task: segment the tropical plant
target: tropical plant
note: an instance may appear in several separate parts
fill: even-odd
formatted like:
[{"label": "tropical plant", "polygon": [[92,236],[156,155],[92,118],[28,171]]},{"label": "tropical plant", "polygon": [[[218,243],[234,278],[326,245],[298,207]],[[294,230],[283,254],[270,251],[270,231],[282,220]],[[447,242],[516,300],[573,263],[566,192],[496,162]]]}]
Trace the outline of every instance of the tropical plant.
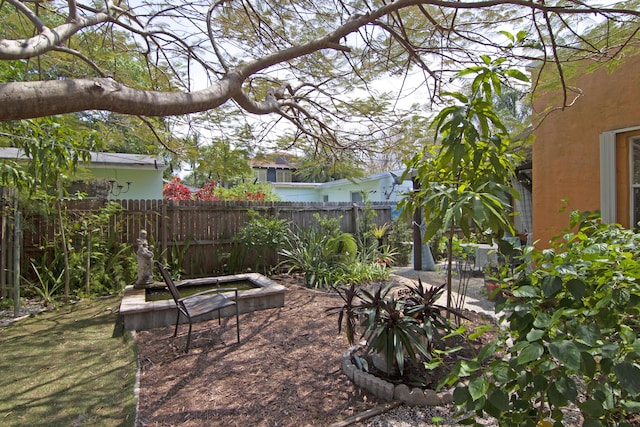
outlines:
[{"label": "tropical plant", "polygon": [[337,268],[339,262],[332,263],[328,246],[328,239],[326,235],[318,232],[312,228],[293,231],[286,237],[284,246],[278,253],[283,259],[280,266],[287,266],[288,272],[299,271],[303,272],[306,286],[314,288],[323,287],[331,288],[330,276],[332,268]]},{"label": "tropical plant", "polygon": [[[292,229],[286,239],[285,244],[279,253],[283,259],[279,266],[286,266],[289,273],[296,271],[304,272],[306,286],[317,288],[319,287],[330,288],[355,283],[359,284],[377,280],[384,280],[389,276],[389,272],[377,261],[380,253],[377,248],[377,242],[364,250],[362,244],[352,234],[341,232],[339,219],[323,217],[317,214],[313,216],[316,221],[315,226],[304,229]],[[388,252],[389,260],[393,254]]]},{"label": "tropical plant", "polygon": [[436,303],[443,292],[443,286],[426,288],[419,279],[417,284],[410,286],[398,293],[392,292],[393,284],[377,285],[369,289],[365,287],[357,288],[353,285],[339,288],[338,293],[345,303],[341,306],[327,309],[328,314],[338,314],[338,333],[342,331],[343,322],[347,339],[352,344],[360,331],[360,337],[366,339],[366,348],[365,355],[372,352],[382,355],[386,363],[386,372],[391,373],[397,371],[400,375],[404,375],[406,359],[411,364],[416,365],[421,362],[427,362],[429,370],[435,368],[438,364],[429,364],[435,351],[445,349],[444,337],[452,333],[453,329],[448,319],[443,314],[449,309]]},{"label": "tropical plant", "polygon": [[[504,334],[498,341],[487,344],[474,360],[460,361],[444,384],[453,384],[461,380],[454,393],[455,402],[463,412],[471,410],[476,414],[486,413],[498,419],[500,426],[535,426],[541,423],[563,425],[564,409],[570,405],[577,407],[583,416],[585,426],[632,426],[639,410],[640,380],[639,312],[640,292],[640,234],[613,224],[603,224],[596,214],[572,212],[569,231],[553,240],[551,249],[540,250],[524,249],[532,257],[531,272],[526,265],[517,266],[518,275],[510,288],[511,297],[499,300],[496,307],[505,326]],[[476,425],[475,416],[466,418],[466,424]]]},{"label": "tropical plant", "polygon": [[64,271],[61,271],[57,274],[47,267],[46,263],[41,265],[38,268],[32,261],[30,264],[38,280],[38,283],[33,284],[32,289],[43,302],[44,302],[45,306],[51,305],[55,305],[56,295],[60,289],[64,286]]},{"label": "tropical plant", "polygon": [[434,119],[432,125],[441,141],[440,148],[429,148],[417,153],[407,166],[414,169],[420,189],[398,204],[409,213],[423,208],[426,227],[423,239],[428,241],[439,233],[446,233],[448,241],[447,272],[447,306],[451,308],[451,279],[453,258],[452,247],[456,226],[468,238],[476,230],[500,239],[506,231],[513,231],[511,220],[511,200],[519,196],[510,184],[518,157],[509,150],[510,139],[507,130],[495,113],[493,103],[494,95],[501,95],[503,81],[510,78],[525,82],[529,79],[519,70],[504,68],[505,59],[492,60],[484,55],[482,65],[469,68],[458,73],[459,77],[474,76],[470,86],[470,96],[457,91],[448,94],[456,103],[443,109]]},{"label": "tropical plant", "polygon": [[[113,217],[123,208],[119,203],[110,202],[97,212],[69,214],[65,215],[65,235],[68,239],[68,254],[65,258],[64,252],[59,250],[59,240],[47,241],[42,248],[40,257],[31,261],[42,293],[37,288],[31,287],[40,296],[48,300],[48,294],[54,297],[60,288],[55,283],[60,273],[65,281],[64,273],[67,265],[69,270],[69,294],[65,293],[65,298],[72,296],[78,297],[115,294],[122,291],[126,285],[133,283],[136,276],[136,267],[135,256],[129,245],[117,242],[117,234],[113,227]],[[43,281],[47,281],[48,289],[43,289]]]}]

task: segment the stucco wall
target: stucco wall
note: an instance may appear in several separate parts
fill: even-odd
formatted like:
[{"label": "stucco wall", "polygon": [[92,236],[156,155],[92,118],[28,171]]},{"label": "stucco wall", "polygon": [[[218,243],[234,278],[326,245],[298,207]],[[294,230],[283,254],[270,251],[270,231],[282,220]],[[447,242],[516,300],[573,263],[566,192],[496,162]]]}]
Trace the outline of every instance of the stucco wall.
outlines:
[{"label": "stucco wall", "polygon": [[[590,74],[581,74],[568,85],[580,88],[582,94],[571,107],[553,112],[540,122],[534,133],[533,154],[533,233],[540,246],[547,246],[550,239],[568,226],[568,212],[575,209],[595,211],[600,209],[600,134],[606,131],[631,127],[640,125],[640,56],[635,55],[610,72],[602,68]],[[559,94],[548,94],[534,99],[534,112],[541,115],[551,106],[562,105]],[[564,213],[559,212],[565,205],[567,209]]]},{"label": "stucco wall", "polygon": [[94,166],[89,168],[90,173],[96,178],[112,179],[117,180],[118,184],[123,185],[126,191],[126,181],[132,182],[129,189],[126,193],[110,196],[111,199],[162,199],[162,191],[163,187],[162,174],[162,170],[158,170],[138,168],[118,168],[110,166]]}]

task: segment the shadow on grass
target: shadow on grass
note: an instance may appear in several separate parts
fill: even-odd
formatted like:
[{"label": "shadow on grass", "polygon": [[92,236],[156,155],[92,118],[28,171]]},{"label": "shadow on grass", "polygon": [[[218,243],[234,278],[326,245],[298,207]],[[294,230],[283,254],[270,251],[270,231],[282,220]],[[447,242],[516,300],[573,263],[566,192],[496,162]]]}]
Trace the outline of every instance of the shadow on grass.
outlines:
[{"label": "shadow on grass", "polygon": [[136,404],[133,393],[136,371],[136,359],[133,341],[128,334],[112,339],[120,297],[110,297],[67,305],[52,311],[39,314],[0,329],[0,346],[2,350],[0,361],[0,423],[4,426],[81,426],[88,425],[111,426],[134,426]]}]

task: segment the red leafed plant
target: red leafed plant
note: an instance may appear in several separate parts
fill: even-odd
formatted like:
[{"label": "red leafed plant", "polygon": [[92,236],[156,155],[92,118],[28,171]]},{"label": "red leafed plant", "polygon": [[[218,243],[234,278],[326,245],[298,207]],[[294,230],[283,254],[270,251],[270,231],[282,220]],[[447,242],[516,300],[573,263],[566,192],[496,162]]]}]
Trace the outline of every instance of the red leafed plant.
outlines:
[{"label": "red leafed plant", "polygon": [[221,198],[215,194],[215,192],[217,187],[217,183],[214,179],[204,185],[203,188],[199,189],[195,194],[195,198],[198,200],[219,201]]},{"label": "red leafed plant", "polygon": [[191,192],[186,186],[181,183],[181,179],[178,177],[174,177],[170,183],[165,184],[163,191],[163,198],[169,200],[173,200],[177,201],[182,200],[191,200]]}]

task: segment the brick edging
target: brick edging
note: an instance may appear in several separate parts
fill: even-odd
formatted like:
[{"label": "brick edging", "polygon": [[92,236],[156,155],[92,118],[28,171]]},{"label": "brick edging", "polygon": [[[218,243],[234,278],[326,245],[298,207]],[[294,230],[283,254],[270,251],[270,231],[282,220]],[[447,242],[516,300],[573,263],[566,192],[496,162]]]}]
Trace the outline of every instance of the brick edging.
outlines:
[{"label": "brick edging", "polygon": [[351,362],[351,355],[364,346],[358,345],[348,349],[343,355],[342,362],[342,371],[356,386],[366,390],[381,399],[387,401],[391,401],[395,400],[413,406],[443,406],[453,402],[453,397],[451,393],[447,392],[437,392],[433,390],[416,387],[410,387],[404,384],[395,385],[360,369]]}]

